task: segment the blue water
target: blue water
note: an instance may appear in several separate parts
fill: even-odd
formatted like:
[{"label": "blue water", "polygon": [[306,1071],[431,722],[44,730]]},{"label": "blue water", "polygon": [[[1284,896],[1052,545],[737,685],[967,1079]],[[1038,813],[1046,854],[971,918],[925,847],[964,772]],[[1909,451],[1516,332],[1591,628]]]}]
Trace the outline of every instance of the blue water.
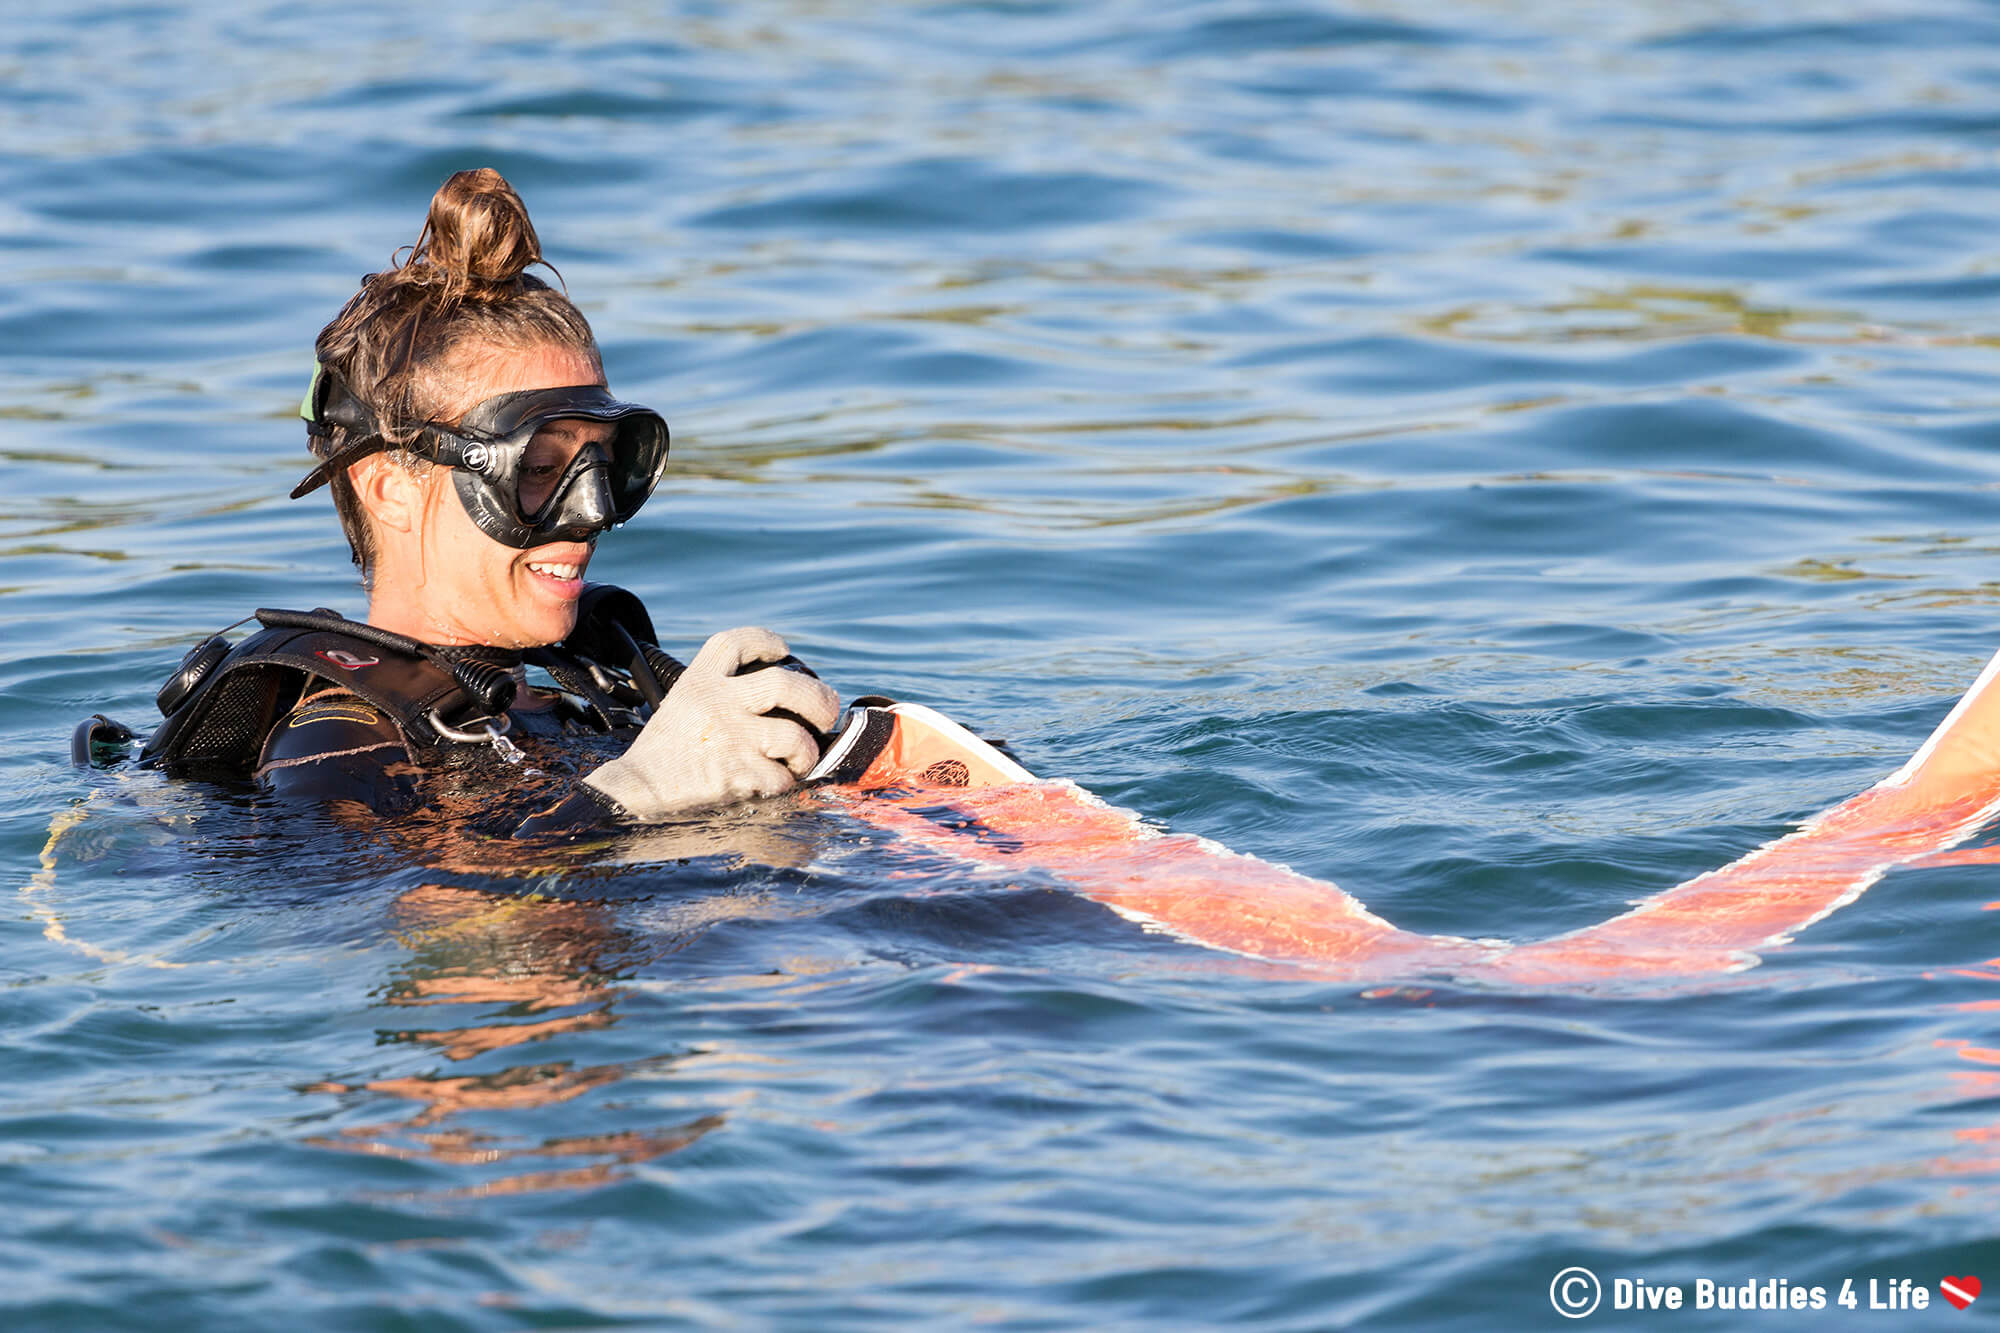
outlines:
[{"label": "blue water", "polygon": [[[641,520],[603,545],[592,573],[639,590],[676,649],[734,623],[771,624],[841,689],[929,701],[1150,820],[1338,881],[1401,926],[1525,939],[1577,928],[1751,848],[1895,768],[1994,650],[2000,579],[1993,441],[2000,418],[2000,10],[1981,2],[1320,5],[1309,2],[682,3],[605,7],[139,5],[11,17],[0,39],[0,806],[0,1240],[6,1329],[1563,1328],[1547,1289],[1569,1264],[1656,1284],[1857,1281],[1859,1310],[1594,1315],[1625,1327],[1943,1327],[1989,1315],[1941,1305],[1940,1277],[2000,1273],[2000,1105],[1991,870],[1902,870],[1747,973],[1673,987],[1506,990],[1436,975],[1369,990],[1231,966],[1031,875],[1004,880],[810,811],[728,817],[610,864],[481,865],[139,771],[73,771],[67,731],[94,710],[150,726],[153,690],[191,642],[259,605],[363,607],[327,503],[282,498],[305,464],[294,410],[318,327],[416,228],[444,174],[493,164],[522,189],[554,263],[599,330],[614,388],[670,416],[676,464]],[[1926,1286],[1930,1309],[1871,1313],[1866,1281]]]}]

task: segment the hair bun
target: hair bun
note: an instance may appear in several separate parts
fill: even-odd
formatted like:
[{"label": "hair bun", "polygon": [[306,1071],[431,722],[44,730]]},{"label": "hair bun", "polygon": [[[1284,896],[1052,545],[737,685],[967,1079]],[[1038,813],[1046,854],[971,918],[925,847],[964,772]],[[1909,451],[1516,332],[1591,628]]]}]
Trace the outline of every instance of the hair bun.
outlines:
[{"label": "hair bun", "polygon": [[514,290],[521,275],[531,265],[543,261],[539,239],[522,200],[503,176],[491,167],[456,172],[444,182],[432,199],[424,229],[401,268],[404,280],[441,288],[438,295],[447,305],[462,299],[489,300]]}]

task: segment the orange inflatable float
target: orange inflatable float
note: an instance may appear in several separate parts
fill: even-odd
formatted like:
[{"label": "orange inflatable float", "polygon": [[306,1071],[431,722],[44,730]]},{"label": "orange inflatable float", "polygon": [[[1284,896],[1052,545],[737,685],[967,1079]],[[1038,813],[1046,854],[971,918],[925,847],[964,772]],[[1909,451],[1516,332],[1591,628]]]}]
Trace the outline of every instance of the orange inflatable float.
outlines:
[{"label": "orange inflatable float", "polygon": [[1661,978],[1738,970],[1857,897],[1892,867],[1942,857],[2000,811],[2000,657],[1996,657],[1929,739],[1896,774],[1734,862],[1654,895],[1601,924],[1545,940],[1519,943],[1422,934],[1399,929],[1340,888],[1190,835],[1159,832],[1070,782],[1037,780],[1011,759],[932,710],[911,703],[858,708],[818,769],[822,797],[920,846],[995,869],[1044,872],[1134,921],[1200,945],[1338,980],[1374,981],[1436,975],[1519,984],[1572,984],[1618,978]]}]

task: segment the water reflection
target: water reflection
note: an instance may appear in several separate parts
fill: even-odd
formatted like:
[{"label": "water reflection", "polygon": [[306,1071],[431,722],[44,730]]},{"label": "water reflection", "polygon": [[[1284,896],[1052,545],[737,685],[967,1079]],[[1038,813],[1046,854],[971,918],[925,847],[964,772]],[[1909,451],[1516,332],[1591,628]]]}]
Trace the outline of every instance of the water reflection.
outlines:
[{"label": "water reflection", "polygon": [[[623,990],[612,979],[687,941],[685,936],[641,936],[619,925],[613,904],[510,896],[442,884],[423,884],[399,896],[391,910],[397,939],[411,954],[399,977],[388,986],[382,1002],[405,1010],[468,1004],[483,1007],[477,1020],[456,1026],[416,1026],[382,1033],[383,1042],[435,1047],[447,1061],[457,1062],[613,1027]],[[587,1065],[564,1059],[525,1063],[477,1074],[430,1073],[378,1079],[357,1085],[327,1080],[306,1091],[341,1094],[366,1092],[416,1103],[414,1115],[355,1126],[305,1140],[311,1146],[458,1167],[501,1167],[503,1174],[441,1192],[445,1198],[596,1187],[625,1177],[629,1166],[679,1150],[723,1124],[723,1115],[706,1115],[672,1126],[556,1136],[533,1141],[446,1123],[467,1113],[531,1111],[564,1103],[617,1083],[637,1071],[670,1069],[682,1053],[664,1052],[657,1056]],[[543,1166],[550,1159],[578,1161],[574,1166]]]}]

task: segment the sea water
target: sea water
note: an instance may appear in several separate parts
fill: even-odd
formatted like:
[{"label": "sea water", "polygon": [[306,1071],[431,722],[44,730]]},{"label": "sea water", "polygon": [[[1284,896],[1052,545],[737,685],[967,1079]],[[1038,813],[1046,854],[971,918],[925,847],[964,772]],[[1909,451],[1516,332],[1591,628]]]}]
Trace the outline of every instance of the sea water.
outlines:
[{"label": "sea water", "polygon": [[[522,190],[561,278],[597,327],[613,387],[674,423],[673,467],[640,519],[603,542],[591,575],[636,589],[682,656],[719,627],[770,624],[841,690],[925,701],[1153,822],[1339,882],[1399,926],[1523,940],[1580,928],[1749,849],[1893,770],[2000,643],[1999,388],[2000,12],[1969,0],[1624,3],[688,1],[594,6],[149,4],[12,13],[0,39],[0,846],[0,1253],[7,1329],[1570,1327],[1551,1300],[1601,1284],[1600,1320],[1674,1328],[1947,1326],[1940,1280],[2000,1276],[1995,876],[1977,867],[1899,871],[1747,972],[1681,984],[1510,989],[1440,974],[1345,986],[1152,935],[1040,873],[996,877],[815,809],[730,815],[618,862],[464,854],[136,769],[73,770],[68,731],[94,711],[149,729],[155,689],[191,643],[259,606],[366,608],[325,497],[283,498],[307,465],[295,411],[320,325],[415,232],[445,174],[492,164]],[[1807,1312],[1697,1306],[1699,1285],[1827,1293]],[[1866,1293],[1922,1290],[1929,1308],[1872,1309]]]}]

